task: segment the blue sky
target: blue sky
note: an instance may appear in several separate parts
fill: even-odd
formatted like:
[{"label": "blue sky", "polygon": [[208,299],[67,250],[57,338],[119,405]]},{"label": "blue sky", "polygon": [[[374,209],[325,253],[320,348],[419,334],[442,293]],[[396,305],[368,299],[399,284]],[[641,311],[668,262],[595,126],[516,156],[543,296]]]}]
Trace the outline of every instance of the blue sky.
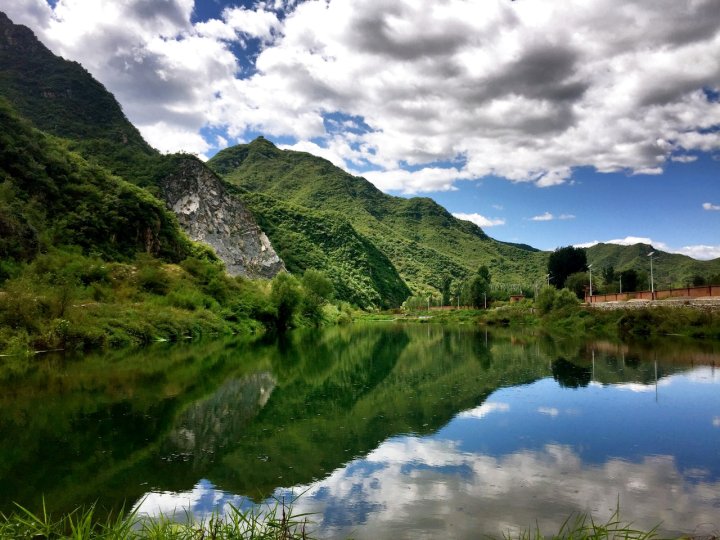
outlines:
[{"label": "blue sky", "polygon": [[284,148],[309,151],[367,179],[389,194],[430,196],[462,218],[474,221],[493,237],[546,249],[595,241],[652,242],[656,247],[707,259],[720,256],[720,13],[716,0],[677,1],[565,0],[443,0],[277,0],[232,2],[216,0],[9,0],[3,8],[14,21],[28,25],[53,52],[81,63],[117,97],[127,115],[149,142],[162,151],[191,151],[206,159],[228,145],[246,142],[261,134]]}]

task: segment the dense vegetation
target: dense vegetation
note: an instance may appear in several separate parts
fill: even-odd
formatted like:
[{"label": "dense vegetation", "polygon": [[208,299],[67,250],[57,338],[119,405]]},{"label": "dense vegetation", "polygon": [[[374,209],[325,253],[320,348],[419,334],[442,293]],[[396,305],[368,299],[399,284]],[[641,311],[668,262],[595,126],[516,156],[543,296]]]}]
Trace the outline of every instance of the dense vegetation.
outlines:
[{"label": "dense vegetation", "polygon": [[322,286],[322,275],[306,283],[287,275],[268,283],[229,278],[211,251],[189,241],[166,206],[146,191],[111,174],[67,149],[65,142],[36,130],[16,115],[7,103],[0,100],[0,297],[0,350],[22,352],[29,349],[86,348],[145,343],[158,339],[174,339],[205,334],[251,332],[263,327],[282,329],[297,324],[319,324],[325,317],[324,308],[333,290]]},{"label": "dense vegetation", "polygon": [[[566,288],[559,290],[551,286],[541,288],[535,300],[527,299],[514,303],[494,301],[491,309],[456,309],[448,311],[428,311],[426,305],[422,303],[415,305],[406,302],[406,309],[401,319],[413,320],[419,316],[433,322],[444,323],[468,323],[492,326],[534,327],[556,335],[581,335],[616,338],[649,338],[668,335],[682,336],[695,339],[711,339],[720,340],[720,312],[675,305],[648,308],[642,306],[611,310],[605,310],[581,304],[574,291]],[[399,318],[397,313],[377,317]]]},{"label": "dense vegetation", "polygon": [[[441,294],[448,277],[453,282],[462,281],[484,264],[505,283],[531,283],[544,274],[546,254],[531,248],[502,243],[489,238],[480,228],[469,222],[458,220],[431,199],[394,197],[384,194],[364,179],[350,175],[325,160],[306,153],[281,150],[265,139],[259,138],[249,144],[236,146],[222,151],[208,162],[209,166],[230,181],[254,193],[259,193],[294,204],[299,219],[304,212],[332,211],[346,219],[360,234],[388,259],[414,294]],[[275,243],[273,224],[280,218],[257,207],[258,218],[268,227],[271,240]],[[282,242],[279,237],[277,242],[281,257],[286,256]]]},{"label": "dense vegetation", "polygon": [[[628,270],[634,270],[639,278],[638,290],[649,289],[650,262],[648,254],[654,251],[653,260],[653,269],[655,288],[659,289],[690,286],[704,283],[695,283],[697,277],[701,277],[703,282],[712,282],[720,285],[720,259],[701,261],[683,255],[664,252],[646,244],[636,244],[628,246],[601,243],[586,249],[588,263],[593,264],[593,279],[601,275],[602,270],[612,268],[614,272],[611,280],[604,280],[600,285],[609,285],[606,292],[617,292],[619,283],[618,279],[620,272]],[[623,282],[623,290],[627,291],[631,290],[625,285],[630,283],[624,277]]]},{"label": "dense vegetation", "polygon": [[307,269],[322,270],[333,281],[337,297],[364,308],[377,307],[385,308],[399,305],[409,294],[409,290],[387,257],[371,242],[357,231],[338,213],[302,208],[262,194],[245,192],[240,196],[257,217],[260,225],[272,240],[273,246],[281,256],[290,272],[300,274]]}]

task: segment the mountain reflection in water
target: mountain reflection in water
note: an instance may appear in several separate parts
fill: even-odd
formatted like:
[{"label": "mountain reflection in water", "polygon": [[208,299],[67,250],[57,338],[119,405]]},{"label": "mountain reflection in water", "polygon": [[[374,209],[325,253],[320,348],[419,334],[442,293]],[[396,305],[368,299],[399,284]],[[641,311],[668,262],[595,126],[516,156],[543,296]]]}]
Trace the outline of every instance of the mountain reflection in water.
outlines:
[{"label": "mountain reflection in water", "polygon": [[[720,377],[713,367],[720,357],[715,343],[693,347],[681,342],[633,345],[552,339],[525,334],[491,334],[468,327],[375,324],[295,333],[283,340],[186,346],[158,358],[155,368],[146,357],[113,361],[91,360],[48,367],[15,380],[15,399],[2,402],[0,426],[21,437],[29,450],[25,455],[0,442],[0,453],[8,458],[0,472],[0,503],[6,508],[12,499],[31,506],[42,491],[61,508],[101,498],[101,506],[116,507],[126,500],[145,514],[171,513],[184,520],[186,510],[202,515],[223,509],[228,502],[246,509],[273,496],[288,499],[301,492],[295,510],[313,512],[320,537],[429,537],[474,538],[483,533],[495,535],[539,525],[546,531],[555,531],[572,511],[588,511],[601,520],[612,514],[619,500],[623,519],[670,533],[720,530],[720,397]],[[30,474],[22,484],[15,474],[40,463],[45,479]],[[38,441],[61,440],[52,457]],[[34,415],[30,415],[31,401],[44,391],[48,399],[34,401]],[[62,403],[61,410],[45,408],[44,403]]]}]

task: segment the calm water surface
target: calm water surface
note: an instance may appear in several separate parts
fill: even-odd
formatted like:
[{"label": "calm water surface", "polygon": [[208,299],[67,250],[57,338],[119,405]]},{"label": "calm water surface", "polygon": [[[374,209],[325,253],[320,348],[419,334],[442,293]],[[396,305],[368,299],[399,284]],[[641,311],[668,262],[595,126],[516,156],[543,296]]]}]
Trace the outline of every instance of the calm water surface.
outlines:
[{"label": "calm water surface", "polygon": [[471,328],[377,323],[315,332],[297,332],[280,341],[187,344],[78,360],[47,358],[27,369],[8,361],[0,365],[0,511],[11,510],[13,501],[37,509],[43,496],[56,512],[98,500],[101,508],[134,507],[149,515],[200,516],[227,509],[229,504],[246,508],[274,497],[289,499],[301,493],[294,510],[314,513],[316,535],[327,538],[476,538],[483,534],[498,536],[538,525],[546,532],[555,531],[572,512],[591,512],[597,520],[609,518],[619,502],[623,519],[648,528],[661,523],[662,534],[719,532],[720,528],[720,371],[720,344],[671,342],[633,345],[545,338],[519,333],[488,334]]}]

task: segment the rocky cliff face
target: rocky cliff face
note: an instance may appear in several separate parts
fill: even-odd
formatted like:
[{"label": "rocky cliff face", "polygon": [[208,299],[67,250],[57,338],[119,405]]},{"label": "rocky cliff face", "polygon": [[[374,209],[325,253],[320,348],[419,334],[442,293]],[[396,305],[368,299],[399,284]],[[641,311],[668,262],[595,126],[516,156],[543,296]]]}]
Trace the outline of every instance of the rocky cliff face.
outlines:
[{"label": "rocky cliff face", "polygon": [[238,198],[229,192],[221,180],[199,160],[189,157],[180,161],[174,173],[160,181],[162,196],[170,208],[177,216],[179,223],[191,239],[211,246],[226,266],[227,271],[232,275],[240,275],[250,278],[270,278],[285,269],[283,262],[276,253],[267,237],[257,224],[252,214]]}]

